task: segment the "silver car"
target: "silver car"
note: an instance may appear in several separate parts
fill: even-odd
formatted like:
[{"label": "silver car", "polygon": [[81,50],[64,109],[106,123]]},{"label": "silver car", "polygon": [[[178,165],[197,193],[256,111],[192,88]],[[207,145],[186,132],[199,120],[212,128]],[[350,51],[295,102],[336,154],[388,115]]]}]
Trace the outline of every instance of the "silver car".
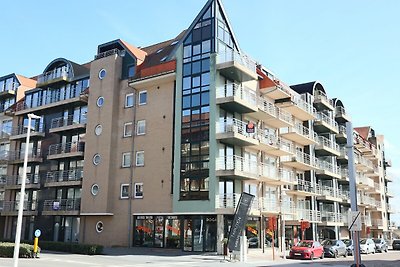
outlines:
[{"label": "silver car", "polygon": [[370,238],[366,238],[368,239],[362,239],[360,242],[360,253],[363,253],[367,254],[372,253],[374,254],[376,250],[375,244],[373,240]]}]

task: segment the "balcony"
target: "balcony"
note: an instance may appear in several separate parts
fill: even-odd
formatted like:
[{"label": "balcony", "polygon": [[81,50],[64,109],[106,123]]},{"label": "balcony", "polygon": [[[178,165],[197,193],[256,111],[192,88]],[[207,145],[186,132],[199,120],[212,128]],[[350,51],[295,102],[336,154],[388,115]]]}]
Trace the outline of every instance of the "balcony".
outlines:
[{"label": "balcony", "polygon": [[374,166],[372,162],[361,155],[356,153],[354,153],[354,159],[357,172],[358,171],[362,172],[366,171],[373,170]]},{"label": "balcony", "polygon": [[229,156],[225,157],[220,157],[216,159],[216,176],[225,177],[236,179],[242,179],[244,180],[249,179],[254,180],[258,180],[259,176],[258,172],[259,168],[259,162],[246,160],[242,157],[236,156]]},{"label": "balcony", "polygon": [[312,106],[313,105],[308,103],[298,96],[291,96],[293,97],[277,100],[275,101],[275,105],[284,110],[289,112],[290,113],[295,117],[302,121],[306,121],[315,119],[316,109]]},{"label": "balcony", "polygon": [[317,112],[316,120],[314,122],[314,129],[316,132],[323,133],[333,133],[338,134],[339,132],[339,130],[338,123],[330,117],[324,113],[320,112]]},{"label": "balcony", "polygon": [[257,138],[257,131],[259,130],[254,127],[255,133],[247,133],[246,130],[247,123],[236,119],[226,119],[217,123],[216,128],[216,139],[228,144],[240,146],[252,146],[260,144]]},{"label": "balcony", "polygon": [[[10,139],[11,140],[26,139],[28,129],[26,125],[18,125],[17,127],[13,127],[11,133],[9,140]],[[42,124],[37,124],[31,126],[30,136],[31,140],[42,138],[45,136],[44,125]]]},{"label": "balcony", "polygon": [[371,229],[378,229],[383,230],[384,228],[383,220],[381,219],[372,219],[371,222]]},{"label": "balcony", "polygon": [[61,117],[53,119],[52,119],[49,131],[49,133],[63,132],[68,131],[75,131],[87,129],[86,128],[87,119],[86,116],[79,117],[71,115],[70,115],[66,117]]},{"label": "balcony", "polygon": [[372,153],[372,146],[373,146],[369,141],[365,140],[360,136],[356,134],[354,134],[354,144],[355,148],[356,148],[362,153]]},{"label": "balcony", "polygon": [[320,196],[316,196],[318,200],[333,201],[339,202],[343,199],[339,196],[339,190],[336,188],[330,186],[322,185],[320,187]]},{"label": "balcony", "polygon": [[291,88],[283,84],[278,80],[275,80],[274,78],[273,83],[275,85],[271,86],[266,86],[260,85],[260,92],[265,95],[275,100],[279,99],[288,98],[291,96]]},{"label": "balcony", "polygon": [[370,217],[371,216],[362,216],[361,219],[362,223],[366,226],[370,226],[372,225],[372,221]]},{"label": "balcony", "polygon": [[391,198],[395,197],[394,196],[394,193],[385,186],[385,193],[386,197]]},{"label": "balcony", "polygon": [[266,99],[260,98],[258,98],[258,104],[257,102],[258,107],[258,111],[250,115],[254,117],[259,120],[262,120],[272,127],[277,128],[292,126],[293,122],[293,118],[291,114],[277,107],[273,103]]},{"label": "balcony", "polygon": [[314,94],[314,104],[319,110],[322,109],[328,109],[332,111],[334,110],[334,104],[332,100],[330,100],[324,92],[317,90],[316,90]]},{"label": "balcony", "polygon": [[350,192],[348,190],[344,190],[340,189],[338,191],[338,195],[337,195],[341,200],[341,202],[348,203],[350,203]]},{"label": "balcony", "polygon": [[343,167],[341,169],[341,177],[340,179],[345,181],[349,181],[349,172],[347,168]]},{"label": "balcony", "polygon": [[387,212],[390,213],[397,213],[393,205],[387,203],[386,206],[387,204]]},{"label": "balcony", "polygon": [[358,173],[360,172],[356,173],[356,181],[358,188],[367,190],[369,188],[374,189],[375,184],[373,180],[370,178],[369,178],[362,173]]},{"label": "balcony", "polygon": [[7,183],[7,175],[0,175],[0,189],[4,188]]},{"label": "balcony", "polygon": [[273,135],[260,135],[259,138],[260,144],[259,148],[267,153],[271,155],[277,156],[292,155],[294,152],[294,147],[293,143],[280,137],[277,137]]},{"label": "balcony", "polygon": [[[9,164],[20,164],[24,162],[24,160],[25,150],[18,150],[16,151],[7,151],[6,156],[7,159]],[[28,151],[28,163],[33,162],[39,163],[43,161],[43,160],[40,149],[37,149],[37,151]],[[3,157],[4,155],[0,156]]]},{"label": "balcony", "polygon": [[296,208],[296,214],[297,218],[299,221],[303,220],[315,223],[320,223],[321,221],[321,212],[317,210],[304,209],[300,209]]},{"label": "balcony", "polygon": [[388,229],[391,230],[397,230],[398,228],[398,227],[395,221],[388,221]]},{"label": "balcony", "polygon": [[332,177],[340,179],[341,177],[341,168],[336,165],[329,162],[323,160],[319,160],[318,163],[318,168],[316,171],[317,176],[320,178],[326,178],[331,179]]},{"label": "balcony", "polygon": [[[18,215],[19,205],[19,201],[3,201],[3,209],[1,213],[2,216],[16,216]],[[35,201],[24,201],[23,206],[23,215],[26,216],[32,216],[37,215],[37,202]]]},{"label": "balcony", "polygon": [[302,171],[313,170],[318,169],[318,159],[312,157],[308,154],[304,153],[300,151],[296,151],[296,154],[292,156],[285,156],[281,157],[281,164],[294,168],[298,170],[304,170]]},{"label": "balcony", "polygon": [[258,76],[256,72],[256,62],[252,60],[246,55],[240,54],[234,50],[224,53],[217,53],[217,63],[216,67],[219,72],[224,76],[233,80],[243,82],[253,80],[257,80]]},{"label": "balcony", "polygon": [[83,168],[75,168],[77,169],[66,170],[62,170],[49,172],[46,174],[45,187],[50,187],[69,186],[75,186],[80,185],[82,184],[83,174]]},{"label": "balcony", "polygon": [[335,116],[336,120],[340,123],[345,123],[351,121],[351,118],[349,114],[347,114],[345,108],[340,106],[337,106],[335,109]]},{"label": "balcony", "polygon": [[387,173],[384,175],[384,179],[388,182],[393,182],[393,178],[390,174],[389,176]]},{"label": "balcony", "polygon": [[295,173],[292,171],[287,170],[283,169],[278,169],[275,165],[267,164],[260,164],[259,166],[259,170],[260,180],[267,183],[269,185],[282,185],[293,184],[297,184],[297,179]]},{"label": "balcony", "polygon": [[347,142],[347,138],[346,127],[342,125],[338,125],[339,133],[335,135],[335,136],[337,143],[344,144],[348,143]]},{"label": "balcony", "polygon": [[348,164],[348,160],[347,149],[346,147],[340,147],[339,149],[340,153],[337,157],[337,162],[342,165],[344,164],[346,165]]},{"label": "balcony", "polygon": [[321,217],[322,225],[329,226],[344,226],[343,218],[342,214],[341,214],[337,212],[325,211],[321,211]]},{"label": "balcony", "polygon": [[44,200],[43,207],[42,215],[79,215],[80,211],[81,200],[82,199],[79,198],[75,199],[62,199]]},{"label": "balcony", "polygon": [[373,168],[368,169],[365,174],[366,176],[371,177],[379,177],[380,175],[379,176],[379,171],[378,167],[374,165]]},{"label": "balcony", "polygon": [[334,142],[323,136],[318,136],[318,140],[319,140],[318,144],[316,144],[315,148],[315,152],[316,156],[338,156],[340,155],[340,151],[339,146],[336,142]]},{"label": "balcony", "polygon": [[55,108],[55,107],[60,108],[67,106],[70,107],[74,105],[80,105],[88,103],[88,96],[85,92],[86,88],[74,88],[76,87],[70,89],[70,96],[63,95],[58,92],[52,95],[50,90],[42,90],[48,95],[42,98],[44,99],[40,99],[34,104],[26,103],[24,99],[16,103],[15,110],[15,115],[21,115],[29,113],[35,113],[38,115],[48,109]]},{"label": "balcony", "polygon": [[264,198],[259,198],[259,206],[262,213],[262,214],[267,215],[277,215],[279,214],[292,215],[296,214],[296,211],[293,202],[284,200],[281,202],[275,199],[263,197]]},{"label": "balcony", "polygon": [[17,90],[20,85],[16,82],[11,82],[9,83],[3,83],[3,85],[0,89],[0,99],[10,98],[11,97],[15,96]]},{"label": "balcony", "polygon": [[228,110],[240,113],[249,113],[257,111],[256,92],[244,86],[237,84],[227,84],[217,88],[216,93],[216,103],[226,110]]},{"label": "balcony", "polygon": [[[220,194],[216,195],[215,209],[226,210],[222,212],[226,214],[230,214],[234,213],[239,201],[241,194],[239,193],[234,193],[230,194]],[[253,200],[252,205],[250,208],[250,212],[253,211],[253,212],[260,211],[258,199],[255,197]]]},{"label": "balcony", "polygon": [[51,160],[56,159],[64,158],[79,157],[83,157],[84,155],[84,143],[82,142],[75,141],[73,142],[63,143],[57,144],[53,144],[49,146],[49,150],[48,154],[47,159]]},{"label": "balcony", "polygon": [[293,190],[289,191],[287,191],[287,194],[292,194],[302,196],[316,196],[321,194],[321,189],[319,184],[315,183],[311,183],[311,182],[299,179],[297,181],[297,185],[292,186]]},{"label": "balcony", "polygon": [[11,133],[12,132],[7,132],[11,129],[9,128],[5,130],[4,128],[3,131],[0,132],[0,142],[8,141],[10,137]]},{"label": "balcony", "polygon": [[381,193],[380,184],[376,182],[374,182],[374,186],[373,187],[369,187],[367,191],[371,194],[379,194]]},{"label": "balcony", "polygon": [[[13,175],[11,176],[7,176],[5,189],[17,189],[21,188],[22,180],[22,176],[20,175]],[[25,186],[26,184],[26,189],[36,189],[40,188],[40,178],[39,174],[27,174],[26,177]]]},{"label": "balcony", "polygon": [[38,76],[37,79],[37,87],[41,86],[62,81],[70,81],[71,76],[70,73],[69,69],[65,66],[66,67],[58,68],[56,69],[45,73]]},{"label": "balcony", "polygon": [[316,133],[308,128],[297,122],[294,126],[280,129],[280,135],[285,138],[294,142],[302,145],[305,146],[312,144],[316,144],[318,141],[318,137]]}]

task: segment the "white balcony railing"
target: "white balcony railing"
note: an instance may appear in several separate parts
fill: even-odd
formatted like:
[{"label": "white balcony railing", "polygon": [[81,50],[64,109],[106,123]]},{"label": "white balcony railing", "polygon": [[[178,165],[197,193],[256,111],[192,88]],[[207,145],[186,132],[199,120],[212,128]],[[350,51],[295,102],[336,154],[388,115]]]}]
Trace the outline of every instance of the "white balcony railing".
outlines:
[{"label": "white balcony railing", "polygon": [[319,184],[317,183],[313,183],[309,181],[301,180],[303,179],[299,179],[297,180],[297,184],[295,187],[297,191],[310,192],[308,193],[317,194],[321,194],[321,188]]},{"label": "white balcony railing", "polygon": [[296,213],[298,221],[299,220],[304,220],[314,222],[320,222],[321,220],[321,212],[317,210],[305,209],[300,209],[296,208]]},{"label": "white balcony railing", "polygon": [[38,76],[37,81],[38,84],[46,83],[53,80],[60,78],[67,79],[69,76],[69,70],[67,66],[60,68],[56,68],[56,69],[45,73]]},{"label": "white balcony railing", "polygon": [[253,139],[257,139],[258,129],[259,128],[254,127],[254,133],[247,133],[246,129],[247,123],[234,118],[235,119],[225,119],[222,121],[217,122],[216,129],[216,133],[236,133]]},{"label": "white balcony railing", "polygon": [[318,143],[320,144],[315,147],[320,148],[322,147],[320,146],[327,147],[338,152],[340,152],[340,150],[339,145],[335,142],[334,142],[323,136],[318,136]]},{"label": "white balcony railing", "polygon": [[307,102],[300,97],[298,97],[294,95],[292,98],[292,100],[296,105],[296,106],[310,114],[314,115],[315,117],[316,110],[313,106],[313,105]]},{"label": "white balcony railing", "polygon": [[337,132],[339,131],[339,127],[337,122],[333,119],[324,113],[320,112],[317,112],[317,121],[321,121],[327,123],[330,127],[334,128]]},{"label": "white balcony railing", "polygon": [[256,105],[256,95],[255,91],[250,89],[245,86],[244,86],[237,84],[228,84],[221,86],[216,89],[216,96],[217,98],[236,97],[241,100],[245,101],[254,106]]},{"label": "white balcony railing", "polygon": [[319,160],[318,163],[318,168],[322,170],[327,171],[339,176],[341,175],[341,167],[338,166],[324,160]]},{"label": "white balcony railing", "polygon": [[236,62],[245,67],[251,71],[255,73],[256,71],[256,62],[253,60],[248,56],[244,54],[239,54],[236,50],[232,50],[224,53],[218,53],[217,58],[217,60],[218,64],[232,61]]},{"label": "white balcony railing", "polygon": [[328,211],[321,211],[321,215],[323,223],[324,222],[332,222],[339,223],[343,221],[342,216],[340,213]]},{"label": "white balcony railing", "polygon": [[281,128],[280,131],[281,134],[289,133],[293,132],[303,136],[310,139],[315,140],[313,141],[318,142],[318,135],[313,131],[299,123],[295,123],[293,127]]},{"label": "white balcony railing", "polygon": [[321,100],[326,102],[330,105],[332,106],[334,105],[333,100],[330,100],[325,93],[319,90],[316,90],[314,94],[315,101],[316,100]]},{"label": "white balcony railing", "polygon": [[216,159],[216,170],[220,170],[239,171],[249,174],[253,176],[258,176],[258,169],[259,164],[257,161],[253,161],[247,160],[242,157],[234,155],[235,156],[232,156],[220,157]]}]

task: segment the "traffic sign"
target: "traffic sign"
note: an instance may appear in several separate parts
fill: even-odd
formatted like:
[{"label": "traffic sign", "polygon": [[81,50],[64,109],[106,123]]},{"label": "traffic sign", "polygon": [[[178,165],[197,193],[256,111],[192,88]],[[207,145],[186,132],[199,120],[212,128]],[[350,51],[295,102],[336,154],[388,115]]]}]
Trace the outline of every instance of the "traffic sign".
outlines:
[{"label": "traffic sign", "polygon": [[362,227],[361,220],[361,212],[359,211],[353,211],[349,212],[349,231],[361,231]]},{"label": "traffic sign", "polygon": [[41,233],[41,231],[42,230],[38,229],[37,230],[36,229],[34,233],[35,237],[40,237]]}]

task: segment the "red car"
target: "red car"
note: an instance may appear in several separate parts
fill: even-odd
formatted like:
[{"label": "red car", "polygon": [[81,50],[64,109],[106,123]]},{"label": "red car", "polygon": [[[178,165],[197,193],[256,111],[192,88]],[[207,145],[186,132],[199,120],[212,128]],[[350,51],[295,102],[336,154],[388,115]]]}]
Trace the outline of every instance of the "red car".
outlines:
[{"label": "red car", "polygon": [[323,247],[319,242],[311,240],[303,240],[299,242],[298,242],[296,246],[293,246],[291,250],[290,251],[290,258],[310,259],[319,258],[323,259],[324,257],[324,251]]}]

